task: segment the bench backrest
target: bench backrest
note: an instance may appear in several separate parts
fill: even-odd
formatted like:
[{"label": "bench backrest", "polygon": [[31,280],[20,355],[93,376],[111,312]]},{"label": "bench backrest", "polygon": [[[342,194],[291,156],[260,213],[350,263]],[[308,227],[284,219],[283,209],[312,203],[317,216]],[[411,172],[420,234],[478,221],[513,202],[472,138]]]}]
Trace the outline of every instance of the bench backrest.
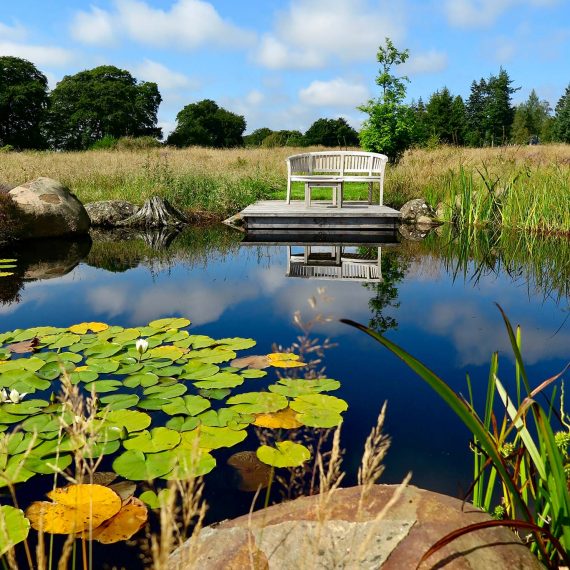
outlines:
[{"label": "bench backrest", "polygon": [[305,153],[291,156],[287,159],[289,175],[300,174],[321,174],[326,173],[351,176],[349,175],[382,176],[388,159],[384,154],[373,153],[354,151],[323,151],[317,152]]}]

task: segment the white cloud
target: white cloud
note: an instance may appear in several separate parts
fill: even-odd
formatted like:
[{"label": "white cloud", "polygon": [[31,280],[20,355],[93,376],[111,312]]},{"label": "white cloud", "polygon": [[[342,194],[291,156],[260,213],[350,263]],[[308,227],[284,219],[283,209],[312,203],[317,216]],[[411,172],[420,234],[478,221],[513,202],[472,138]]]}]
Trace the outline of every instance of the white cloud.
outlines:
[{"label": "white cloud", "polygon": [[538,7],[545,7],[552,6],[558,3],[558,0],[446,0],[444,7],[445,12],[449,22],[453,25],[460,27],[485,27],[493,25],[499,17],[508,10],[525,4]]},{"label": "white cloud", "polygon": [[146,58],[141,65],[135,67],[134,71],[137,78],[157,83],[160,90],[167,90],[191,87],[196,86],[196,82],[192,80],[184,74],[174,71],[159,63]]},{"label": "white cloud", "polygon": [[39,66],[52,66],[56,67],[66,65],[74,59],[73,54],[65,49],[51,46],[33,45],[0,40],[0,55],[19,57],[30,61]]},{"label": "white cloud", "polygon": [[71,28],[72,37],[78,41],[88,44],[100,45],[111,44],[115,43],[115,31],[111,15],[107,12],[95,6],[91,6],[91,12],[85,12],[82,11],[75,14]]},{"label": "white cloud", "polygon": [[313,81],[310,85],[299,92],[300,101],[305,104],[313,106],[331,106],[354,107],[365,102],[369,99],[370,95],[369,91],[366,86],[339,78],[328,81]]},{"label": "white cloud", "polygon": [[246,105],[256,106],[262,104],[265,99],[265,95],[261,92],[259,90],[253,89],[246,95],[245,100]]},{"label": "white cloud", "polygon": [[262,38],[255,57],[256,61],[263,66],[274,69],[293,69],[312,68],[325,66],[331,59],[346,61],[373,59],[379,45],[387,35],[397,42],[403,35],[403,28],[393,3],[388,7],[387,2],[377,2],[373,4],[368,0],[291,0],[287,10],[278,14],[273,31]]},{"label": "white cloud", "polygon": [[28,36],[26,29],[21,25],[17,23],[13,26],[10,26],[1,22],[0,23],[0,41],[22,41]]},{"label": "white cloud", "polygon": [[448,57],[446,53],[435,50],[431,50],[424,53],[419,53],[411,56],[403,66],[403,70],[404,72],[412,75],[426,73],[437,73],[446,69],[448,65]]},{"label": "white cloud", "polygon": [[115,0],[115,8],[110,12],[92,7],[91,12],[80,12],[76,14],[71,34],[79,41],[97,44],[106,44],[113,38],[125,36],[142,44],[160,47],[174,47],[184,49],[194,49],[203,45],[214,46],[237,47],[249,45],[254,41],[254,35],[222,18],[211,3],[203,0],[176,0],[168,10],[155,8],[142,0]]}]

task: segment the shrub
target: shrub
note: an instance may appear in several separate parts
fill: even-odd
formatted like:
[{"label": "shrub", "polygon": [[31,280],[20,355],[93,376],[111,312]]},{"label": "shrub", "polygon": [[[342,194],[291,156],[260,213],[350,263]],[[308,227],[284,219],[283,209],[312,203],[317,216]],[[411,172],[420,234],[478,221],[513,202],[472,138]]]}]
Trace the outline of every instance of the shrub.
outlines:
[{"label": "shrub", "polygon": [[93,150],[106,150],[118,148],[117,147],[118,140],[114,136],[107,135],[93,143],[90,148]]},{"label": "shrub", "polygon": [[8,145],[1,146],[0,149],[0,153],[7,153],[15,151],[15,147],[13,145],[7,144]]},{"label": "shrub", "polygon": [[118,150],[141,150],[162,147],[162,143],[155,138],[151,136],[142,136],[140,137],[122,137],[117,140],[114,148]]}]

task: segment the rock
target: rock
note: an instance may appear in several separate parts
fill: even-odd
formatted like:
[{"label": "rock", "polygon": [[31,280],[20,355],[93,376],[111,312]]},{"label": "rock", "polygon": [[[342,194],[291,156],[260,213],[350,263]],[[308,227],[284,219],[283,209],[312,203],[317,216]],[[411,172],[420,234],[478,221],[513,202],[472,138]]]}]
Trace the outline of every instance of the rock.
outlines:
[{"label": "rock", "polygon": [[[168,567],[183,570],[193,568],[212,570],[251,568],[273,570],[297,570],[303,568],[326,570],[333,568],[400,570],[416,568],[421,558],[432,545],[449,533],[470,524],[492,520],[488,515],[457,499],[411,486],[407,487],[382,517],[378,515],[395,495],[397,487],[393,485],[374,485],[363,498],[363,487],[339,489],[320,502],[318,496],[305,497],[202,529],[196,542],[189,540],[171,555]],[[422,568],[443,568],[447,570],[499,568],[523,568],[527,570],[538,570],[544,567],[508,528],[491,528],[463,535],[430,556]]]},{"label": "rock", "polygon": [[433,227],[432,225],[428,226],[422,226],[414,224],[401,224],[398,229],[399,233],[405,240],[412,241],[420,241],[424,239],[431,231]]},{"label": "rock", "polygon": [[90,218],[92,226],[114,227],[137,212],[138,208],[128,201],[120,200],[107,200],[105,201],[92,202],[85,205],[85,208]]},{"label": "rock", "polygon": [[90,222],[89,217],[84,207],[74,194],[57,181],[49,178],[42,177],[9,190],[9,194],[17,206],[22,224],[16,237],[23,238],[55,237],[76,234],[85,234],[89,231]]},{"label": "rock", "polygon": [[422,216],[431,218],[435,218],[435,211],[428,205],[424,199],[419,198],[408,201],[404,204],[400,210],[402,217],[402,221],[408,223],[414,223]]}]

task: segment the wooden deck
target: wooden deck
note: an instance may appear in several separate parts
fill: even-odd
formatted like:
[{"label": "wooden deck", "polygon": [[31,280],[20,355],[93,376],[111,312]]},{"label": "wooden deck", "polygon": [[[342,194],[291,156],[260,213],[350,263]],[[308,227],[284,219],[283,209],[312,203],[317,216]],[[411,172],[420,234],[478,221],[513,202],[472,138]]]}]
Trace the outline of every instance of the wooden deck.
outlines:
[{"label": "wooden deck", "polygon": [[289,205],[284,201],[260,201],[245,208],[239,215],[246,231],[280,231],[321,232],[326,231],[336,232],[340,231],[353,232],[375,232],[381,230],[393,230],[398,227],[401,216],[400,212],[389,207],[359,202],[346,201],[341,209],[329,201],[313,201],[310,207],[306,207],[304,201],[292,201]]}]

